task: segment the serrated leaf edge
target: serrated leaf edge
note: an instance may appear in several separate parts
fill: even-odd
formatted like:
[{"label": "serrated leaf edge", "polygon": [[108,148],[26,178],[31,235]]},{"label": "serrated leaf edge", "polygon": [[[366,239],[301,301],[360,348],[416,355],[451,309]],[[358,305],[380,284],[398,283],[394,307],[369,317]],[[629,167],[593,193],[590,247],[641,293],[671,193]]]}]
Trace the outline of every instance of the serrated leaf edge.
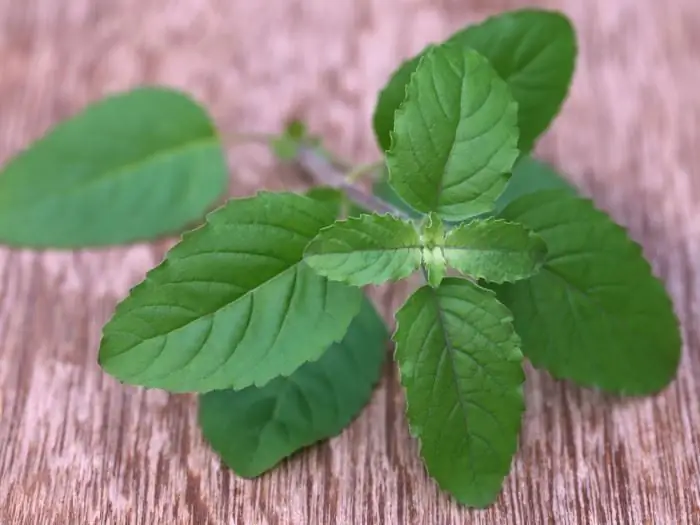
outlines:
[{"label": "serrated leaf edge", "polygon": [[[417,442],[419,453],[422,460],[422,453],[421,428],[410,424],[409,415],[409,402],[406,394],[407,386],[404,380],[407,375],[403,369],[398,359],[397,352],[398,347],[397,336],[403,328],[395,316],[396,325],[391,337],[395,347],[393,357],[399,371],[399,381],[404,392],[405,407],[404,412],[406,416],[409,433]],[[501,319],[502,324],[510,325],[512,333],[511,337],[512,349],[520,354],[521,362],[525,363],[525,357],[522,351],[522,344],[513,324],[514,318],[510,309],[500,301],[494,291],[472,283],[492,297],[494,301],[498,302],[504,311],[509,314]],[[522,381],[514,388],[521,402],[519,408],[520,429],[519,436],[522,431],[522,421],[526,408],[524,392],[525,374],[523,369]],[[503,472],[501,486],[511,471],[513,462],[519,448],[519,437],[515,439],[510,462],[508,468]],[[439,480],[430,476],[441,490],[456,498],[450,489]],[[437,289],[427,285],[431,295],[437,303]],[[457,280],[462,278],[456,277],[448,277],[443,280],[441,284],[449,280]],[[417,289],[402,305],[399,310],[404,306],[417,291]],[[488,504],[481,507],[482,508],[488,506]]]},{"label": "serrated leaf edge", "polygon": [[[675,331],[679,348],[678,359],[676,365],[676,373],[666,384],[655,391],[660,392],[673,382],[677,376],[682,356],[683,340],[682,326],[673,301],[662,279],[656,275],[651,264],[645,255],[642,245],[631,237],[629,230],[616,221],[608,212],[597,206],[593,199],[576,194],[572,194],[570,190],[564,189],[551,189],[539,191],[524,195],[514,200],[505,207],[503,212],[522,199],[541,194],[561,194],[567,199],[583,201],[589,205],[593,211],[607,219],[612,225],[625,235],[630,249],[630,253],[641,259],[640,267],[644,269],[655,283],[663,289],[664,305],[673,315]],[[580,387],[593,389],[625,397],[645,397],[655,392],[648,390],[639,391],[632,389],[613,389],[602,386],[598,381],[579,381],[550,368],[537,359],[533,359],[526,354],[527,360],[537,369],[544,370],[555,380],[570,381]],[[546,271],[547,263],[546,259],[541,269]]]},{"label": "serrated leaf edge", "polygon": [[[542,260],[537,262],[533,271],[530,275],[518,279],[508,278],[499,279],[489,278],[481,272],[471,273],[468,276],[478,280],[481,280],[496,284],[501,284],[507,282],[514,282],[530,278],[539,273],[545,264],[548,254],[546,242],[541,236],[520,223],[503,219],[498,217],[489,217],[482,219],[474,219],[464,223],[446,233],[445,242],[449,239],[450,235],[461,227],[466,227],[475,223],[482,224],[501,224],[516,225],[521,227],[528,232],[528,237],[533,240],[540,243],[544,246],[544,252]],[[449,249],[458,250],[463,249],[467,251],[471,250],[467,247],[463,248],[452,246],[444,246],[445,250]],[[466,275],[458,269],[454,268],[462,274]]]},{"label": "serrated leaf edge", "polygon": [[[147,272],[145,278],[129,289],[126,297],[117,304],[109,320],[104,325],[98,349],[97,363],[105,372],[110,373],[110,367],[106,365],[102,353],[103,343],[107,335],[104,330],[111,324],[112,319],[124,313],[125,303],[138,289],[153,285],[149,279],[153,272],[160,271],[170,266],[169,251],[158,265]],[[225,208],[228,203],[233,200],[250,200],[268,195],[277,195],[281,193],[267,190],[260,190],[251,195],[237,199],[230,199],[215,209],[205,215],[205,219],[198,227],[183,233],[179,242],[169,250],[196,235],[203,229],[215,227],[216,223],[211,223],[210,219]],[[259,286],[246,292],[231,302],[236,302],[254,292],[262,286],[280,279],[290,271],[297,271],[298,265],[306,265],[303,258]],[[330,335],[331,341],[328,346],[339,343],[345,336],[352,320],[358,315],[361,308],[361,301],[357,300],[350,322],[344,330],[336,330],[334,335]],[[306,363],[315,362],[324,354],[325,350],[315,356],[311,356],[297,367],[289,370],[281,370],[277,377],[287,378]],[[273,379],[265,381],[256,381],[240,386],[229,386],[233,390],[241,390],[248,387],[262,387]],[[220,310],[233,303],[227,303],[215,311],[201,316],[190,322],[194,322],[213,315]],[[110,358],[124,354],[132,350],[133,346],[116,354],[110,354]],[[302,194],[295,193],[294,195],[311,202],[318,203],[312,199]],[[361,294],[361,290],[348,287],[348,292]],[[169,390],[173,392],[192,392],[188,390]],[[210,390],[195,392],[202,394]],[[144,388],[153,388],[148,385]]]},{"label": "serrated leaf edge", "polygon": [[[279,458],[276,462],[266,469],[250,472],[249,468],[253,460],[254,454],[249,458],[244,469],[236,468],[224,461],[226,465],[238,475],[247,479],[254,479],[268,472],[287,459],[318,443],[331,439],[343,433],[362,413],[370,402],[381,379],[384,366],[387,360],[386,345],[390,336],[385,322],[369,299],[363,299],[370,304],[383,328],[383,348],[375,370],[368,384],[367,396],[363,396],[362,406],[348,417],[343,419],[342,427],[336,432],[326,433],[317,438],[306,441],[291,452]],[[288,376],[277,376],[291,383],[285,387],[292,386],[301,391],[300,387],[293,379],[293,374],[303,367],[320,359],[330,350],[333,345],[342,343],[344,336],[340,340],[329,344],[325,351],[321,353],[317,359],[307,361]],[[214,452],[221,457],[221,452],[206,437],[202,431],[202,436]],[[272,422],[266,422],[259,435],[256,446],[256,454],[260,443],[260,438]],[[277,412],[279,405],[279,399],[283,396],[277,396],[273,412]],[[265,386],[252,385],[245,388],[261,388]],[[199,424],[200,414],[198,405],[197,418]],[[198,398],[206,394],[198,394]]]},{"label": "serrated leaf edge", "polygon": [[[395,215],[388,213],[362,213],[357,216],[339,220],[321,229],[316,236],[307,245],[304,251],[304,258],[306,258],[309,246],[314,243],[326,232],[335,228],[340,224],[348,224],[352,222],[359,223],[365,222],[367,218],[377,219],[381,220],[390,219],[394,222],[402,222],[406,224],[411,224],[415,230],[415,224],[410,220],[404,220],[398,219]],[[388,279],[375,278],[365,283],[368,285],[380,285],[389,282],[395,282],[405,279],[414,273],[420,266],[420,264],[408,273],[395,275]],[[369,252],[398,251],[414,249],[422,250],[423,246],[420,242],[420,231],[416,230],[416,237],[419,241],[415,246],[407,246],[395,249],[358,250],[355,252]],[[353,286],[352,281],[344,279],[340,282],[345,282]],[[315,271],[321,275],[325,275],[317,270],[309,265]],[[309,254],[310,257],[317,254]],[[333,281],[338,279],[329,279]]]},{"label": "serrated leaf edge", "polygon": [[[397,145],[395,129],[396,121],[407,112],[407,105],[415,103],[415,99],[409,96],[409,89],[416,74],[420,71],[423,64],[438,48],[447,46],[461,49],[464,53],[469,52],[481,58],[494,74],[496,80],[504,84],[509,98],[508,105],[501,118],[510,112],[514,113],[516,117],[516,125],[515,129],[517,133],[515,151],[519,152],[513,158],[510,169],[503,174],[511,173],[522,153],[518,146],[520,138],[518,122],[519,104],[512,95],[508,82],[501,77],[491,64],[489,60],[477,50],[471,47],[462,46],[449,39],[441,43],[427,45],[421,53],[420,58],[405,87],[404,99],[394,113],[394,127],[390,132],[390,147],[385,153],[385,163],[387,171],[387,182],[394,192],[404,201],[405,200],[396,189],[392,182],[394,175],[391,169],[389,159],[394,157],[394,150]],[[506,190],[507,182],[499,194],[495,195],[490,210],[486,210],[469,214],[453,214],[435,209],[425,211],[417,209],[413,204],[406,203],[422,215],[435,214],[446,222],[461,221],[494,210],[496,206],[496,201]],[[431,208],[439,208],[443,189],[442,184],[437,190],[436,204]],[[452,203],[450,207],[456,206],[463,203]],[[420,197],[412,192],[415,197]]]}]

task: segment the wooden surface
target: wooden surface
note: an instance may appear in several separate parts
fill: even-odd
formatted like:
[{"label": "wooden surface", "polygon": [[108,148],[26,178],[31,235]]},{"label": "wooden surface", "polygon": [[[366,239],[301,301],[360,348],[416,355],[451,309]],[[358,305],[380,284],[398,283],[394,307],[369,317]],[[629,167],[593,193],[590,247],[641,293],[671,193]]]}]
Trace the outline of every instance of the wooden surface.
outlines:
[{"label": "wooden surface", "polygon": [[[115,305],[162,255],[166,243],[70,253],[0,250],[0,521],[1,525],[308,524],[700,524],[700,341],[698,331],[700,248],[700,6],[696,0],[556,0],[536,3],[565,10],[578,26],[581,52],[573,90],[559,121],[541,143],[540,154],[562,166],[584,191],[631,229],[669,287],[684,328],[686,348],[678,380],[657,398],[620,402],[549,379],[544,373],[528,370],[527,407],[520,449],[499,501],[487,511],[468,511],[455,505],[426,477],[404,423],[402,394],[390,366],[369,407],[342,436],[304,452],[257,481],[243,481],[223,468],[201,440],[195,423],[195,398],[123,386],[102,374],[95,361],[101,327]],[[58,120],[105,93],[143,82],[159,82],[188,89],[210,107],[222,130],[273,131],[290,115],[301,115],[341,153],[362,162],[377,158],[369,123],[376,92],[397,61],[464,24],[499,10],[534,4],[513,0],[0,0],[0,156],[3,161]],[[299,178],[275,168],[267,153],[253,147],[231,152],[232,193],[239,196],[263,186],[299,188]],[[402,301],[405,289],[381,297],[387,312]]]}]

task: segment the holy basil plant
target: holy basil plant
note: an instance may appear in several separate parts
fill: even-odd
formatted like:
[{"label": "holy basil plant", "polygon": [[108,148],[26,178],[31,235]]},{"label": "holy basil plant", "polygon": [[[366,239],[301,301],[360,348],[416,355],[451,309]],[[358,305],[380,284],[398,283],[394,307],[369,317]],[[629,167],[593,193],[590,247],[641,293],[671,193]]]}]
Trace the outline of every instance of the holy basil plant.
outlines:
[{"label": "holy basil plant", "polygon": [[[361,288],[405,279],[422,280],[395,314],[394,356],[406,396],[408,423],[430,476],[460,503],[483,508],[496,500],[517,448],[523,410],[524,359],[560,378],[621,395],[652,394],[667,385],[676,373],[682,343],[670,299],[637,245],[624,230],[548,166],[529,155],[565,100],[574,70],[576,47],[573,27],[561,13],[530,9],[505,13],[465,29],[400,65],[380,94],[372,123],[383,158],[376,166],[351,169],[343,179],[332,156],[296,121],[281,135],[265,139],[281,159],[294,162],[322,183],[307,192],[265,192],[229,201],[205,216],[226,191],[227,172],[220,137],[205,110],[189,96],[168,88],[144,87],[107,97],[59,125],[9,163],[0,177],[0,241],[10,245],[41,248],[69,248],[131,242],[189,229],[156,268],[122,300],[103,332],[98,361],[106,372],[126,384],[199,394],[199,421],[205,438],[228,466],[243,477],[259,476],[299,449],[339,433],[367,403],[382,371],[389,331]],[[355,178],[375,174],[373,194],[354,185]]]}]

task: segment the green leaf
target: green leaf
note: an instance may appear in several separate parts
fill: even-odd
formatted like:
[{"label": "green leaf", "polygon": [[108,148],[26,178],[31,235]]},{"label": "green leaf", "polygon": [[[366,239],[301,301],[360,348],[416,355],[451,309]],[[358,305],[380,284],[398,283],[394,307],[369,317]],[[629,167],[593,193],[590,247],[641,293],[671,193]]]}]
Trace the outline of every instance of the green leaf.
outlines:
[{"label": "green leaf", "polygon": [[494,293],[463,279],[447,277],[437,289],[424,286],[414,293],[397,313],[396,356],[407,398],[407,414],[412,433],[420,440],[421,452],[428,470],[443,490],[449,491],[460,503],[483,508],[496,498],[515,452],[524,404],[522,393],[523,373],[518,339],[511,322],[511,314],[496,298]]},{"label": "green leaf", "polygon": [[251,385],[259,386],[280,375],[289,375],[306,361],[316,360],[331,343],[342,339],[352,318],[358,313],[361,291],[322,278],[302,262],[304,248],[320,229],[332,223],[335,218],[328,206],[297,194],[264,192],[252,197],[235,200],[209,215],[203,227],[184,235],[182,241],[169,252],[164,262],[148,275],[117,308],[114,316],[105,327],[99,355],[99,362],[105,370],[123,382],[178,392],[205,391],[228,388],[241,389]]},{"label": "green leaf", "polygon": [[[480,24],[468,27],[452,36],[448,41],[477,51],[488,59],[497,72],[508,84],[511,93],[518,104],[519,149],[526,152],[531,150],[538,136],[544,132],[557,114],[568,93],[574,71],[577,51],[575,33],[570,21],[562,14],[555,11],[535,9],[525,9],[507,12],[487,19]],[[426,49],[419,55],[403,63],[393,75],[379,96],[373,119],[374,130],[381,148],[386,152],[391,146],[390,132],[394,129],[395,113],[405,98],[408,83]]]},{"label": "green leaf", "polygon": [[388,173],[385,173],[373,182],[372,191],[375,196],[390,204],[411,218],[421,218],[423,215],[412,208],[396,193],[389,183],[388,178]]},{"label": "green leaf", "polygon": [[427,276],[428,283],[433,287],[438,287],[445,276],[447,268],[447,262],[445,258],[443,249],[445,238],[445,228],[443,223],[437,214],[431,213],[423,223],[421,233],[421,239],[424,246],[422,254],[423,258],[423,263]]},{"label": "green leaf", "polygon": [[533,158],[528,155],[523,155],[518,161],[515,166],[511,177],[505,190],[499,197],[496,202],[496,211],[500,212],[511,202],[524,195],[550,189],[566,189],[573,195],[577,193],[575,188],[570,182],[555,171],[551,166],[544,162]]},{"label": "green leaf", "polygon": [[500,299],[514,312],[516,328],[523,341],[523,351],[535,366],[545,368],[558,378],[568,378],[580,384],[623,394],[644,394],[658,391],[674,378],[680,357],[681,338],[671,302],[661,282],[654,277],[639,245],[629,239],[624,229],[615,223],[588,200],[574,196],[567,190],[548,190],[524,196],[511,203],[501,214],[505,219],[521,223],[543,237],[549,249],[547,261],[538,274],[529,280],[498,287]]},{"label": "green leaf", "polygon": [[422,253],[423,263],[427,276],[427,280],[430,286],[436,288],[440,285],[446,274],[447,265],[442,248],[438,247],[434,247],[432,248],[424,248]]},{"label": "green leaf", "polygon": [[183,93],[163,88],[146,87],[108,97],[89,106],[78,114],[54,127],[42,138],[11,160],[0,175],[0,243],[37,248],[69,248],[126,243],[178,232],[200,219],[226,189],[228,177],[226,164],[216,131],[204,109]]},{"label": "green leaf", "polygon": [[441,246],[444,244],[446,232],[444,223],[437,214],[431,212],[425,219],[422,224],[421,235],[422,241],[427,247]]},{"label": "green leaf", "polygon": [[506,84],[497,75],[486,59],[474,51],[454,45],[445,45],[434,48],[425,55],[408,84],[406,100],[397,112],[391,150],[387,154],[390,183],[400,197],[417,210],[425,213],[433,211],[448,220],[458,220],[492,210],[496,199],[504,189],[511,169],[518,156],[517,106],[510,95]]},{"label": "green leaf", "polygon": [[340,433],[369,401],[374,385],[378,382],[386,351],[387,332],[384,323],[368,300],[364,299],[360,313],[352,322],[342,342],[332,345],[317,361],[304,364],[289,377],[277,378],[260,388],[250,387],[238,391],[230,390],[215,391],[200,396],[199,421],[205,438],[228,466],[243,477],[257,477],[297,450]]},{"label": "green leaf", "polygon": [[321,231],[305,250],[304,261],[318,273],[334,281],[342,281],[357,286],[399,280],[407,277],[421,266],[421,246],[420,237],[413,224],[389,215],[372,214],[337,222]]},{"label": "green leaf", "polygon": [[323,186],[317,186],[308,190],[305,195],[328,206],[331,213],[332,213],[335,218],[341,217],[345,200],[342,191],[331,187]]},{"label": "green leaf", "polygon": [[370,212],[351,201],[347,197],[343,191],[332,187],[324,186],[317,186],[308,190],[305,195],[318,201],[326,203],[331,209],[336,218],[359,217],[360,215],[370,213]]},{"label": "green leaf", "polygon": [[450,231],[445,239],[444,254],[448,266],[474,278],[498,283],[506,281],[515,281],[529,277],[538,272],[548,251],[542,238],[528,230],[519,224],[497,219],[484,219],[465,223]]}]

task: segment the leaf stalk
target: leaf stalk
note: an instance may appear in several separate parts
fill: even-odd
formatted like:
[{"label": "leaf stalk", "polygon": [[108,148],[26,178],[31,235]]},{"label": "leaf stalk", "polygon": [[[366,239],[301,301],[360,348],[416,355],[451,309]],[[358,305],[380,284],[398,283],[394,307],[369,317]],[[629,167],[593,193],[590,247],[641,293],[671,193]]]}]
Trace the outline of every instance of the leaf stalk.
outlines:
[{"label": "leaf stalk", "polygon": [[316,184],[328,186],[342,190],[349,198],[358,205],[370,211],[382,214],[389,213],[404,220],[411,218],[401,210],[387,202],[373,195],[366,192],[348,179],[345,174],[341,172],[327,159],[312,148],[307,146],[300,146],[295,163],[299,169],[307,175]]}]

